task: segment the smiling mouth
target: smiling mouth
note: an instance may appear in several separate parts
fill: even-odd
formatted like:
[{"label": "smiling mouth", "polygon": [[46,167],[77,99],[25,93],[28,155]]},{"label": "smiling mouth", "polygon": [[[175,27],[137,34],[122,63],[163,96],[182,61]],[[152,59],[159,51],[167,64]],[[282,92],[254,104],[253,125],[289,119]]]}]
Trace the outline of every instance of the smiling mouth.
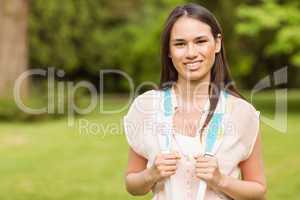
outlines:
[{"label": "smiling mouth", "polygon": [[190,63],[186,63],[184,64],[186,68],[187,69],[193,71],[194,71],[200,68],[200,66],[203,61],[201,60],[199,61],[198,61]]}]

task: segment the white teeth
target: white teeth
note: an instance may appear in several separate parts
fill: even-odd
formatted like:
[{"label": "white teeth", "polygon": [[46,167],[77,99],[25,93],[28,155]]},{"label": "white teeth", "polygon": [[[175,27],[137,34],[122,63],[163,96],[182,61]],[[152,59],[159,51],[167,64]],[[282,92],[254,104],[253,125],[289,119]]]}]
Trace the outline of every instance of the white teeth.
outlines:
[{"label": "white teeth", "polygon": [[188,67],[194,67],[199,63],[193,63],[191,64],[187,64]]},{"label": "white teeth", "polygon": [[190,69],[195,69],[199,67],[199,62],[194,62],[196,63],[192,63],[186,64],[186,67]]}]

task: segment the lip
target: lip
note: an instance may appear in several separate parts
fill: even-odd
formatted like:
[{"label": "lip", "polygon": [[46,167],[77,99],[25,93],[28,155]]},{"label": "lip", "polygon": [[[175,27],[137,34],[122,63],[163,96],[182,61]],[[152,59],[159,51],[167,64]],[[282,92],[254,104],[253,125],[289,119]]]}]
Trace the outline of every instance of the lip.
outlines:
[{"label": "lip", "polygon": [[184,63],[184,65],[186,68],[187,69],[191,71],[194,71],[199,69],[200,68],[200,64],[204,61],[202,60],[197,60],[199,61],[188,62]]},{"label": "lip", "polygon": [[194,60],[196,61],[188,62],[184,62],[185,66],[187,64],[191,64],[199,62],[202,62],[204,60]]}]

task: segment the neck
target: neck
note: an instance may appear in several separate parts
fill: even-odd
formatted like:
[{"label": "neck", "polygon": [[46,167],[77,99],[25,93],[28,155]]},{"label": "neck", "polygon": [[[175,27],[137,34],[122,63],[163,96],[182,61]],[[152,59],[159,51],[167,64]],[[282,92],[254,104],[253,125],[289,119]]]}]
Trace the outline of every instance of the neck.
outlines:
[{"label": "neck", "polygon": [[178,79],[174,87],[177,95],[177,97],[181,103],[184,107],[188,106],[191,108],[196,106],[197,107],[202,107],[203,105],[207,100],[209,96],[209,95],[209,94],[210,72],[209,75],[204,78],[200,80],[193,81],[184,79],[180,77],[178,77]]}]

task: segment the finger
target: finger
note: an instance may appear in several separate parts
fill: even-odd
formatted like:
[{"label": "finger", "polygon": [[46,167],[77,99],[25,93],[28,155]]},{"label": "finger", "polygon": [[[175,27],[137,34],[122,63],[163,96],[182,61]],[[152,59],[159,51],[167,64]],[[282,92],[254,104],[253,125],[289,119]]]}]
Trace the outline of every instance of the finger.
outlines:
[{"label": "finger", "polygon": [[204,162],[197,162],[195,165],[196,168],[216,168],[217,167],[216,163]]},{"label": "finger", "polygon": [[178,162],[178,160],[176,159],[171,159],[159,158],[155,160],[154,164],[156,167],[169,166],[176,166]]},{"label": "finger", "polygon": [[205,181],[210,181],[212,179],[212,175],[210,174],[198,173],[197,172],[196,177],[201,179]]},{"label": "finger", "polygon": [[176,159],[179,157],[174,153],[169,153],[167,154],[163,154],[163,158],[166,159]]},{"label": "finger", "polygon": [[201,154],[198,154],[194,155],[195,160],[196,159],[200,159],[205,157]]},{"label": "finger", "polygon": [[161,176],[166,178],[171,176],[175,174],[177,172],[175,171],[165,171],[161,173]]},{"label": "finger", "polygon": [[208,161],[206,162],[208,166],[214,167],[217,168],[218,166],[218,162],[216,158],[214,157],[210,157]]},{"label": "finger", "polygon": [[212,166],[217,167],[218,165],[217,159],[215,158],[207,158],[209,159],[205,158],[207,159],[197,160],[196,163],[205,164],[209,165],[207,166]]},{"label": "finger", "polygon": [[162,163],[164,165],[176,165],[177,164],[177,160],[173,160],[169,159],[170,160],[163,160]]},{"label": "finger", "polygon": [[214,169],[210,168],[199,168],[195,169],[196,174],[197,173],[206,174],[212,174],[214,171]]},{"label": "finger", "polygon": [[177,169],[177,166],[175,165],[160,165],[162,166],[158,166],[158,170],[161,171],[172,171]]},{"label": "finger", "polygon": [[201,159],[203,158],[196,160],[196,163],[209,163],[210,161],[206,159]]},{"label": "finger", "polygon": [[197,162],[207,162],[211,159],[210,158],[202,156],[197,156],[195,157],[194,157]]},{"label": "finger", "polygon": [[181,156],[179,152],[175,151],[174,154],[176,155],[176,159],[181,159]]},{"label": "finger", "polygon": [[175,166],[164,166],[159,168],[161,169],[158,171],[163,172],[173,172],[177,170],[177,167]]},{"label": "finger", "polygon": [[164,169],[164,171],[176,171],[177,167],[178,166],[165,166]]},{"label": "finger", "polygon": [[198,162],[195,164],[195,168],[206,168],[210,167],[209,163],[204,163]]}]

